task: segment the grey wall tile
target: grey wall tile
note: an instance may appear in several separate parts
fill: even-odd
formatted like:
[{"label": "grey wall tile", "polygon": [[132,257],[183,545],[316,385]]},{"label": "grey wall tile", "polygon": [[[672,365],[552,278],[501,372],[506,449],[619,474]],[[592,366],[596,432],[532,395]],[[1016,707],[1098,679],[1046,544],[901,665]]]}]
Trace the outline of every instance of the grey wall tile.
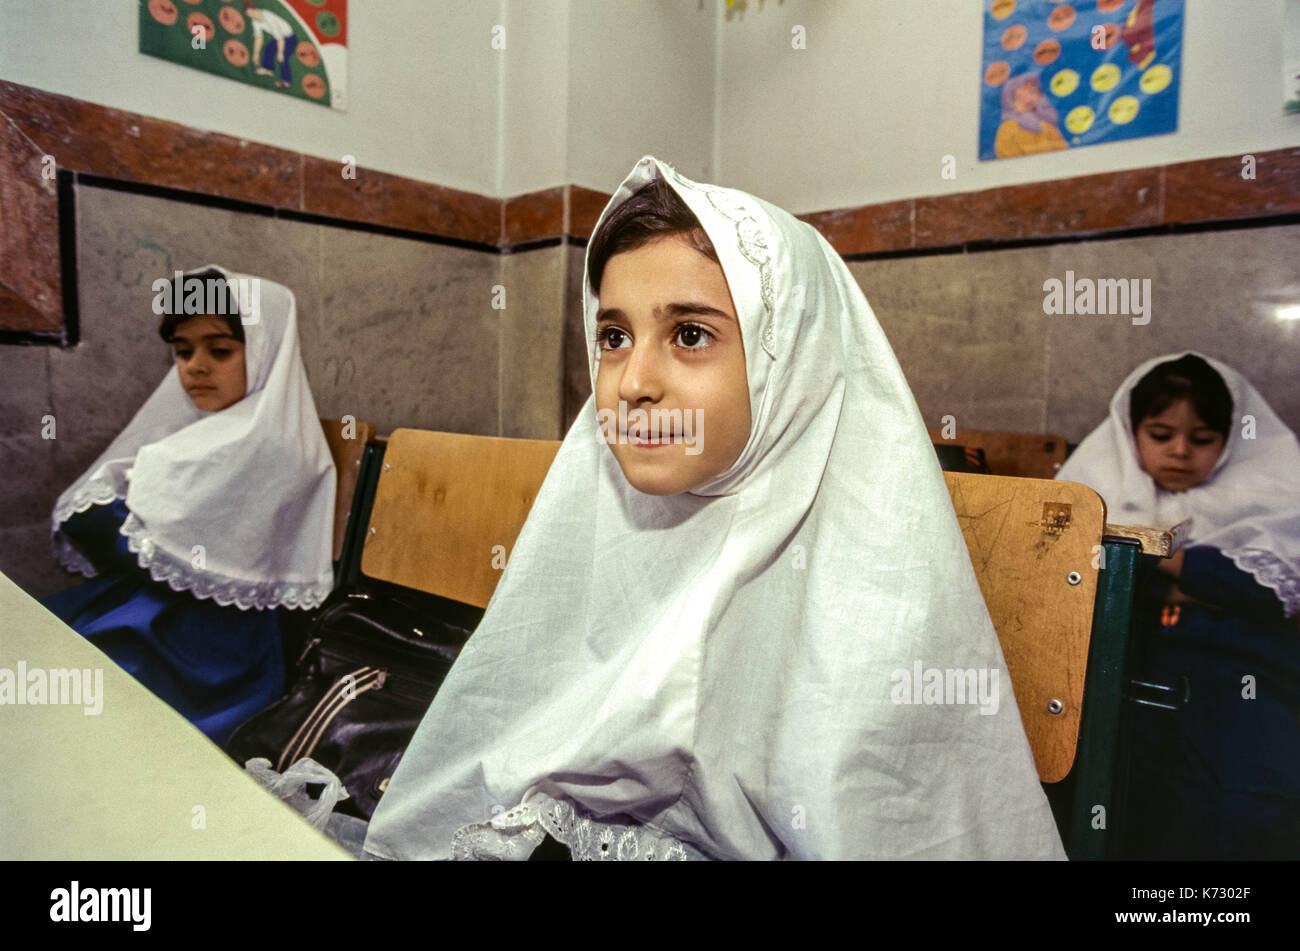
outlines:
[{"label": "grey wall tile", "polygon": [[565,288],[563,301],[564,341],[564,430],[567,431],[592,392],[589,364],[589,354],[583,318],[583,284],[586,248],[585,244],[568,244],[566,250]]},{"label": "grey wall tile", "polygon": [[492,308],[492,288],[499,283],[499,258],[494,254],[338,228],[326,228],[321,249],[322,303],[319,340],[310,356],[308,370],[321,414],[336,417],[346,413],[375,423],[382,434],[400,426],[485,435],[499,434],[498,371],[501,312]]},{"label": "grey wall tile", "polygon": [[556,246],[501,257],[501,282],[506,292],[506,308],[500,312],[500,386],[501,436],[546,439],[562,439],[564,366],[564,305],[567,258],[566,247]]},{"label": "grey wall tile", "polygon": [[1017,252],[991,252],[853,262],[850,266],[889,340],[928,427],[938,427],[943,416],[952,414],[960,428],[1040,431],[1046,407],[1046,370],[1042,347],[1046,332],[1041,313],[1041,294],[1035,297],[1036,275],[1046,264],[1046,252],[1040,251],[1028,261],[1008,256]]},{"label": "grey wall tile", "polygon": [[1052,248],[1054,274],[1063,279],[1068,267],[1077,277],[1150,279],[1152,304],[1149,323],[1142,326],[1123,316],[1061,316],[1048,318],[1052,386],[1048,428],[1077,442],[1104,418],[1113,392],[1136,365],[1152,357],[1183,349],[1197,350],[1225,362],[1244,374],[1293,430],[1300,429],[1300,321],[1277,321],[1274,310],[1282,303],[1300,304],[1300,225],[1059,245]]}]

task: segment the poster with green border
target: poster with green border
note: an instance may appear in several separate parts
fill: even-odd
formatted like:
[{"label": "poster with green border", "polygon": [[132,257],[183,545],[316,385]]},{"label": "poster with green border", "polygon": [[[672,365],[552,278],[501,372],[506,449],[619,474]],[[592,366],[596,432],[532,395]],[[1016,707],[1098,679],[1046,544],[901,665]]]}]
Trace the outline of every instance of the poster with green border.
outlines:
[{"label": "poster with green border", "polygon": [[139,0],[139,52],[275,92],[341,110],[346,110],[347,64],[347,0]]}]

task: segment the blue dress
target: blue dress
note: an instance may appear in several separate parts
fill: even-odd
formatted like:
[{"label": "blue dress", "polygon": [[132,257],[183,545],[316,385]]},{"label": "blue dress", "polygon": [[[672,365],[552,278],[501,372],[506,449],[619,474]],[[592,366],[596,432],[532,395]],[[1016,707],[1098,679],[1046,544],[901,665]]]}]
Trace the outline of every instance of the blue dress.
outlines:
[{"label": "blue dress", "polygon": [[[1156,578],[1135,613],[1135,627],[1142,639],[1142,680],[1186,689],[1190,699],[1176,711],[1134,705],[1128,804],[1124,834],[1132,858],[1169,859],[1300,859],[1300,631],[1284,615],[1279,598],[1215,548],[1188,548],[1178,586],[1201,603],[1165,604]],[[1253,692],[1243,678],[1254,677]]]},{"label": "blue dress", "polygon": [[42,604],[92,643],[221,747],[236,727],[280,697],[284,689],[285,673],[278,610],[243,610],[204,599],[153,580],[129,550],[126,537],[118,531],[128,514],[124,500],[96,506],[65,521],[61,531],[98,570],[99,576],[45,599]]}]

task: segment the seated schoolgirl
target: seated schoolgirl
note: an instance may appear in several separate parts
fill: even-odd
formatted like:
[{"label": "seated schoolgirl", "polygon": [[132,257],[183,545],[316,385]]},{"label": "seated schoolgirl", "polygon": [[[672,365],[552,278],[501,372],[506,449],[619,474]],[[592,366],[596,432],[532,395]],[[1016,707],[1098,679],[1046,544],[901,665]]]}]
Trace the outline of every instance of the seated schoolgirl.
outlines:
[{"label": "seated schoolgirl", "polygon": [[[428,711],[371,822],[365,849],[386,858],[527,858],[548,836],[581,859],[679,859],[1063,857],[991,624],[926,429],[885,336],[844,262],[811,226],[746,193],[693,182],[646,156],[617,190],[588,245],[584,291],[593,393],[563,442],[482,620]],[[897,676],[922,668],[992,671],[997,703],[916,703]]]},{"label": "seated schoolgirl", "polygon": [[[159,331],[174,353],[175,365],[126,428],[58,500],[52,518],[55,553],[63,565],[93,579],[47,599],[44,604],[220,745],[238,724],[277,698],[285,685],[278,610],[318,606],[331,589],[331,544],[336,476],[300,358],[293,294],[279,284],[211,267],[183,275],[185,291],[159,294],[160,299],[192,302],[164,316]],[[185,293],[209,286],[217,293]]]},{"label": "seated schoolgirl", "polygon": [[1300,857],[1300,640],[1295,623],[1300,610],[1300,450],[1295,437],[1246,379],[1221,362],[1189,352],[1148,360],[1129,375],[1112,400],[1108,419],[1082,442],[1057,475],[1096,488],[1107,502],[1109,521],[1166,528],[1186,522],[1178,537],[1180,549],[1141,590],[1135,613],[1141,681],[1173,688],[1159,706],[1134,704],[1128,803],[1117,826],[1133,858],[1237,859]]}]

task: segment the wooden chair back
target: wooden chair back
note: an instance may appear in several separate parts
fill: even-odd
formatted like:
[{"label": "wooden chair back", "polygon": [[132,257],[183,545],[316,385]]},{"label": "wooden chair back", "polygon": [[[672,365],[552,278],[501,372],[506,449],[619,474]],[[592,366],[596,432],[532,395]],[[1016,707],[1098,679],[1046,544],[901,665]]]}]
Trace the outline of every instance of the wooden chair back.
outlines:
[{"label": "wooden chair back", "polygon": [[375,427],[373,423],[349,419],[339,420],[320,418],[321,423],[337,473],[337,484],[333,540],[333,561],[339,561],[341,554],[353,497],[356,490],[359,471],[367,443],[375,437]]},{"label": "wooden chair back", "polygon": [[995,475],[1032,478],[1053,479],[1066,458],[1067,440],[1058,435],[969,430],[957,430],[952,438],[944,439],[940,429],[930,429],[931,441],[941,444],[947,443],[983,449],[990,469]]},{"label": "wooden chair back", "polygon": [[366,576],[480,607],[487,606],[510,552],[561,443],[556,441],[488,437],[398,428],[388,439],[361,557],[361,570]]},{"label": "wooden chair back", "polygon": [[944,472],[945,478],[978,581],[1000,642],[1022,719],[1042,782],[1053,783],[1065,778],[1072,765],[1078,740],[1105,518],[1105,504],[1094,490],[1073,482]]}]

